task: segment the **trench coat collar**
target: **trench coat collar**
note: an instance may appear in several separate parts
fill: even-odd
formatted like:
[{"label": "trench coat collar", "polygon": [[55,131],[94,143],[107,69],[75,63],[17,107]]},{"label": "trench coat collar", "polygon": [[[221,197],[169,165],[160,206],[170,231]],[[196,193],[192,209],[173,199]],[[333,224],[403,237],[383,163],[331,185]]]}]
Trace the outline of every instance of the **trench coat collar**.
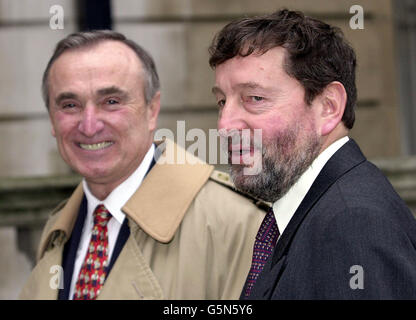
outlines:
[{"label": "trench coat collar", "polygon": [[[160,155],[156,163],[147,175],[138,189],[128,201],[122,209],[127,215],[149,235],[156,240],[163,243],[167,243],[171,241],[186,212],[197,194],[209,178],[214,168],[190,154],[170,140],[166,140],[161,143],[157,144],[157,151]],[[50,244],[54,242],[57,234],[64,232],[64,236],[59,238],[67,241],[71,235],[83,196],[82,182],[81,182],[64,206],[51,218],[51,226],[41,240],[39,258]],[[166,154],[167,151],[179,154],[186,155],[186,163],[179,161],[168,163],[169,158]]]},{"label": "trench coat collar", "polygon": [[[209,165],[188,153],[183,149],[169,140],[165,140],[165,142],[158,145],[157,149],[162,155],[147,175],[139,189],[128,201],[123,208],[123,211],[135,221],[145,232],[156,240],[163,243],[167,243],[171,241],[186,212],[197,194],[209,178],[214,168],[213,166]],[[166,151],[173,152],[177,155],[181,153],[186,156],[186,163],[181,163],[181,161],[170,164],[165,162],[170,159],[166,156]]]}]

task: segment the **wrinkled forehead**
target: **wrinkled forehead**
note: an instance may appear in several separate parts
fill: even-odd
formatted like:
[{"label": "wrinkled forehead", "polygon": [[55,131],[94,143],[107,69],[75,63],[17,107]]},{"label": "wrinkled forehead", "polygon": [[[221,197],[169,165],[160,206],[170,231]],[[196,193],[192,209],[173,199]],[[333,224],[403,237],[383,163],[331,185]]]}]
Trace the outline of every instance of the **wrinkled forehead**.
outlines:
[{"label": "wrinkled forehead", "polygon": [[74,66],[81,64],[81,63],[93,65],[104,65],[110,63],[110,62],[121,65],[126,64],[131,66],[131,68],[137,67],[139,71],[143,69],[142,62],[133,50],[125,44],[119,41],[113,40],[104,40],[99,42],[76,48],[70,48],[63,52],[53,63],[51,69],[54,69],[59,64],[63,62],[70,63]]}]

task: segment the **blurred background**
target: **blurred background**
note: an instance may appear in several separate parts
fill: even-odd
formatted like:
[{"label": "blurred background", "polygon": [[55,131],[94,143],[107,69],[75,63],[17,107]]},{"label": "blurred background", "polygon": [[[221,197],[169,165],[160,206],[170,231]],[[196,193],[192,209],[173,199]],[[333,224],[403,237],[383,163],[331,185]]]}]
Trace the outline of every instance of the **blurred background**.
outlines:
[{"label": "blurred background", "polygon": [[[50,131],[48,115],[41,98],[40,88],[42,74],[57,42],[74,31],[93,29],[113,29],[136,41],[151,53],[155,60],[161,80],[162,100],[159,128],[169,128],[176,136],[177,120],[186,120],[186,130],[200,128],[207,132],[211,128],[216,128],[217,110],[211,92],[214,75],[208,64],[208,47],[215,33],[231,20],[244,16],[270,13],[282,7],[302,11],[306,14],[340,27],[356,51],[358,59],[356,124],[350,135],[358,142],[366,156],[377,164],[384,172],[415,213],[416,202],[416,117],[416,0],[248,0],[79,0],[0,0],[0,267],[0,299],[15,299],[33,266],[41,230],[49,211],[69,195],[81,178],[74,175],[61,159]],[[354,4],[363,8],[363,23],[359,25],[357,11],[349,11]]]}]

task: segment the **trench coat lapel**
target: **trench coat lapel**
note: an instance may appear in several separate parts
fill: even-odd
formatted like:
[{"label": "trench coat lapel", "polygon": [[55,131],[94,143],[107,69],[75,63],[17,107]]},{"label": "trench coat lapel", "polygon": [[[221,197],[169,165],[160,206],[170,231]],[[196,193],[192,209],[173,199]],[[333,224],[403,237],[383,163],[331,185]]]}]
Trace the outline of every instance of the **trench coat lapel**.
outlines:
[{"label": "trench coat lapel", "polygon": [[[169,243],[175,234],[188,209],[196,195],[209,178],[213,170],[213,166],[208,165],[195,158],[191,160],[195,164],[163,164],[158,161],[143,181],[140,187],[130,199],[123,208],[129,220],[130,236],[126,243],[106,280],[98,299],[164,299],[162,288],[145,259],[138,244],[138,235],[144,233],[161,243]],[[167,140],[167,149],[173,146],[177,152],[180,147]]]},{"label": "trench coat lapel", "polygon": [[117,299],[121,300],[154,299],[164,299],[163,292],[158,281],[144,258],[135,238],[135,234],[139,233],[138,226],[129,219],[129,225],[131,229],[131,234],[124,246],[106,280],[98,299],[100,300]]},{"label": "trench coat lapel", "polygon": [[[129,200],[123,208],[123,211],[149,235],[157,241],[167,243],[171,241],[184,216],[196,195],[200,190],[209,178],[214,168],[213,166],[207,164],[188,154],[186,159],[194,164],[185,164],[177,163],[169,164],[158,161],[143,181],[141,186],[137,191]],[[175,150],[175,152],[186,152],[181,148],[169,140],[166,140],[166,150]]]}]

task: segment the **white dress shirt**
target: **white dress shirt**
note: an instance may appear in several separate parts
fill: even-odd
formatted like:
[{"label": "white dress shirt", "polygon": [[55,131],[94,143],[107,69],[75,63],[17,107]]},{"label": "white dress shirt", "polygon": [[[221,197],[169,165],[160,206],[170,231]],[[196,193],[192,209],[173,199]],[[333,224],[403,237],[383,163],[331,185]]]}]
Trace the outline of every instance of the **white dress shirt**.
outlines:
[{"label": "white dress shirt", "polygon": [[311,165],[301,176],[298,180],[288,191],[284,196],[273,204],[273,210],[280,234],[283,234],[284,231],[289,222],[309,190],[322,169],[335,152],[341,148],[350,139],[346,136],[333,143],[328,147],[313,161]]},{"label": "white dress shirt", "polygon": [[85,219],[79,246],[76,255],[72,277],[69,298],[72,299],[74,292],[77,279],[87,251],[91,236],[93,225],[93,212],[98,205],[103,204],[108,210],[112,216],[107,225],[108,231],[108,261],[110,261],[120,229],[125,218],[125,214],[121,210],[124,205],[140,186],[151,164],[155,151],[155,146],[152,144],[138,168],[123,182],[118,186],[102,201],[98,200],[90,191],[86,181],[83,178],[83,190],[87,199],[88,205],[87,210],[87,214]]}]

